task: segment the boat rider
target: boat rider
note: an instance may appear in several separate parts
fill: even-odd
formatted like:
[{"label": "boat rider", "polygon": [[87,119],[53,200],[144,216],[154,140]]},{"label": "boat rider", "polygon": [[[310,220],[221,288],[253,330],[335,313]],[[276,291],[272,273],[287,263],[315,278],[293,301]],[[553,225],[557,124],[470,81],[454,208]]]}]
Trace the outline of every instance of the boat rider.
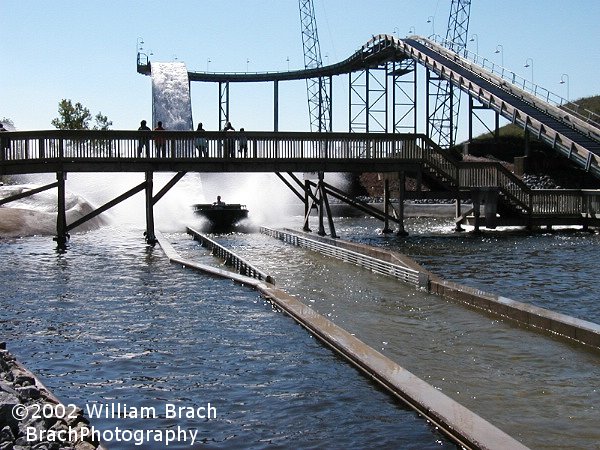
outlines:
[{"label": "boat rider", "polygon": [[212,205],[217,206],[222,206],[226,204],[221,200],[221,196],[219,196],[221,195],[217,196],[217,201]]}]

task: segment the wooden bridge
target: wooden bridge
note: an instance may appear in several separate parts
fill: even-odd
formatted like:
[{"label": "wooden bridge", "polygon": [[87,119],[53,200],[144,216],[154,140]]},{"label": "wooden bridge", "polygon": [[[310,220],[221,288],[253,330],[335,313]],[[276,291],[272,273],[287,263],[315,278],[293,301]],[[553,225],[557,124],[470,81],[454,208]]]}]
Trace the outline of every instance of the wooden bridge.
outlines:
[{"label": "wooden bridge", "polygon": [[[64,246],[69,231],[142,190],[146,192],[146,240],[155,242],[153,207],[187,172],[274,172],[305,204],[305,229],[312,209],[316,204],[319,216],[319,234],[325,234],[324,217],[328,216],[331,235],[336,235],[327,197],[334,197],[384,221],[386,230],[390,221],[396,223],[403,234],[403,204],[406,199],[431,198],[448,198],[456,200],[456,219],[457,229],[464,223],[491,228],[504,225],[525,227],[563,225],[598,226],[600,222],[600,191],[584,190],[535,190],[528,187],[516,176],[499,163],[462,162],[423,135],[390,133],[314,133],[292,132],[203,132],[77,131],[46,131],[2,133],[0,145],[0,174],[57,173],[56,182],[22,194],[0,200],[0,205],[47,189],[58,188],[57,242]],[[69,172],[142,172],[147,176],[144,181],[76,222],[67,225],[65,214],[65,174]],[[325,172],[375,172],[384,174],[384,211],[353,198],[325,181]],[[153,187],[153,172],[176,172],[173,178],[155,194]],[[393,178],[399,180],[398,203],[390,201],[389,180]],[[406,176],[415,177],[417,188],[413,192],[403,189]],[[300,180],[293,172],[317,172],[315,180]],[[462,210],[464,200],[473,201],[467,212]]]}]

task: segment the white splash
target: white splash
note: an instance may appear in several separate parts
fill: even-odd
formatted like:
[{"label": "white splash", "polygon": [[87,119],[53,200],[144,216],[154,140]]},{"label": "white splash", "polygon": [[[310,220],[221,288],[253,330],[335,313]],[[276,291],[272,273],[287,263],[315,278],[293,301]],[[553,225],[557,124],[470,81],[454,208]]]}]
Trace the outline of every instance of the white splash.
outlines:
[{"label": "white splash", "polygon": [[[57,189],[55,188],[12,202],[0,208],[0,237],[10,237],[40,235],[52,235],[56,234]],[[65,206],[67,223],[72,223],[91,212],[96,208],[82,197],[67,191],[65,195]],[[25,192],[40,186],[28,184],[22,185],[0,186],[0,199]],[[73,229],[74,232],[86,231],[98,228],[109,223],[108,217],[98,216]]]},{"label": "white splash", "polygon": [[152,75],[153,117],[153,123],[155,127],[158,121],[162,121],[165,130],[185,131],[193,130],[190,89],[187,69],[184,63],[180,62],[161,63],[153,61],[151,65]]}]

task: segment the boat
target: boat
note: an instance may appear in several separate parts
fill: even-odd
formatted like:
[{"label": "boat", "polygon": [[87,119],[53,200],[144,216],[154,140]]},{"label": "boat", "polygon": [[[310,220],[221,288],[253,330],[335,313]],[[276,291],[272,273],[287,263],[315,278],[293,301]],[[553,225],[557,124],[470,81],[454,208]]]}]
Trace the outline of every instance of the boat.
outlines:
[{"label": "boat", "polygon": [[229,204],[222,202],[219,197],[216,203],[200,204],[196,204],[192,205],[195,213],[207,219],[209,223],[209,228],[213,231],[228,231],[235,227],[239,222],[248,217],[248,210],[245,205],[239,204]]}]

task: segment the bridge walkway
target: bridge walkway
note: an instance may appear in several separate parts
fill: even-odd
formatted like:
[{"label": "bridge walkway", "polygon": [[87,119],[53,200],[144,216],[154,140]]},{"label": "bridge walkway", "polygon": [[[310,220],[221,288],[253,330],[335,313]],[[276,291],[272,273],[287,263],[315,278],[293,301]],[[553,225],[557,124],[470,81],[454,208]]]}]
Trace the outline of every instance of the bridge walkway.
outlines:
[{"label": "bridge walkway", "polygon": [[[48,189],[58,187],[60,197],[64,194],[65,174],[69,172],[144,172],[147,180],[95,211],[96,215],[142,190],[146,191],[148,222],[152,222],[151,211],[154,204],[188,172],[245,172],[268,173],[319,172],[385,173],[393,177],[413,176],[421,182],[417,190],[400,192],[399,205],[407,198],[448,198],[457,200],[457,223],[472,223],[492,228],[501,225],[523,226],[546,225],[569,225],[600,226],[600,190],[537,190],[528,188],[522,180],[499,163],[467,162],[459,161],[424,135],[369,133],[314,133],[246,132],[247,151],[240,151],[240,134],[217,132],[176,132],[102,131],[81,130],[77,131],[52,130],[46,131],[4,133],[0,154],[0,174],[57,173],[57,182],[44,187]],[[332,190],[320,175],[318,186],[296,182],[305,193],[295,192],[299,197],[319,202],[310,189],[318,187],[327,204],[326,193],[344,200],[350,198]],[[153,192],[153,172],[178,172],[171,181],[157,193]],[[460,200],[472,199],[474,203],[472,211],[460,213]],[[195,147],[201,136],[207,147],[200,151]],[[76,225],[60,221],[65,233]],[[2,199],[1,205],[15,199]],[[479,214],[482,204],[485,212]]]}]

